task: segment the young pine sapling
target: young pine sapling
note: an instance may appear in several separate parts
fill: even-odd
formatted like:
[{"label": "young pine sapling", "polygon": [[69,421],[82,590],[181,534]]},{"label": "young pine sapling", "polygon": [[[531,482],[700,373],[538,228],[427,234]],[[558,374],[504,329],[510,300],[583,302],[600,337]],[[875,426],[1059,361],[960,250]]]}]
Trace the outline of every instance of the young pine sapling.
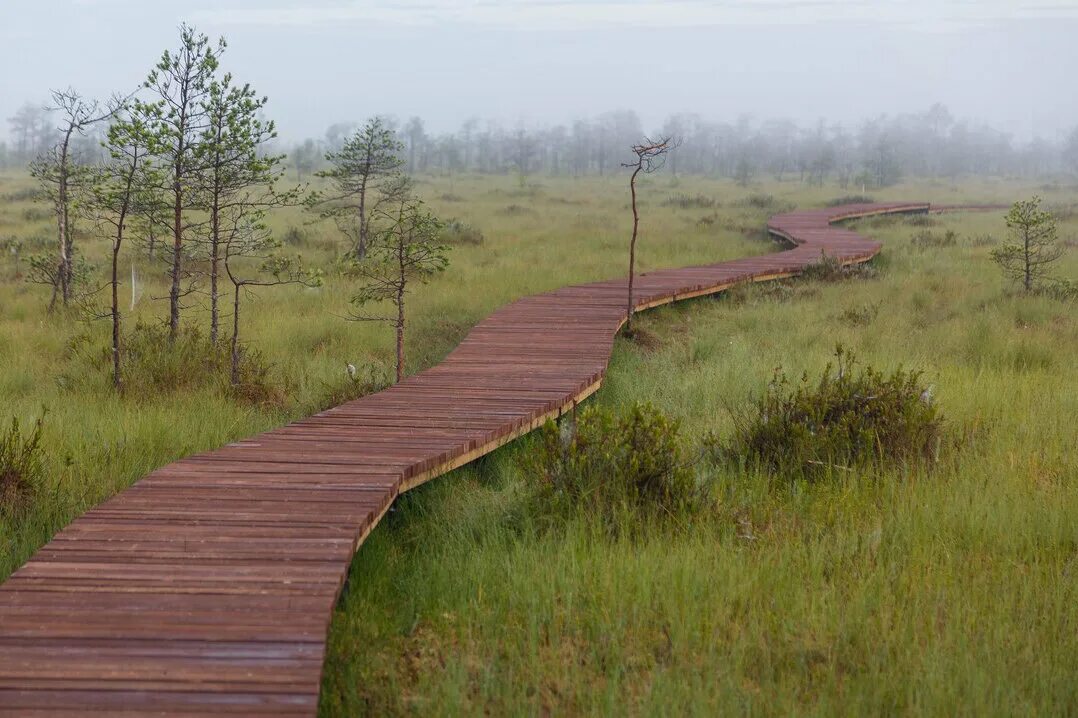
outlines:
[{"label": "young pine sapling", "polygon": [[1016,202],[1006,216],[1005,220],[1013,241],[991,252],[992,258],[999,265],[1006,276],[1021,283],[1025,292],[1032,292],[1040,283],[1049,278],[1049,266],[1062,257],[1064,249],[1058,242],[1057,222],[1050,212],[1040,208],[1040,197]]},{"label": "young pine sapling", "polygon": [[219,304],[219,280],[225,237],[230,230],[229,224],[238,206],[254,204],[279,204],[281,198],[273,193],[273,184],[283,173],[283,156],[261,155],[258,149],[276,136],[274,122],[261,120],[260,114],[267,101],[267,97],[258,97],[249,85],[235,86],[231,74],[225,74],[223,78],[211,80],[201,109],[205,117],[205,127],[195,153],[200,172],[199,188],[205,199],[209,220],[205,236],[199,239],[206,245],[209,262],[210,322],[210,340],[216,346],[219,336],[220,311]]},{"label": "young pine sapling", "polygon": [[198,149],[208,128],[207,107],[210,89],[226,44],[222,38],[212,47],[207,36],[186,25],[180,25],[180,47],[175,51],[166,50],[144,83],[144,88],[153,96],[150,100],[133,102],[132,111],[149,129],[152,142],[151,151],[164,171],[157,189],[166,199],[171,211],[160,213],[159,218],[173,241],[169,269],[169,338],[174,341],[180,326],[181,298],[194,291],[193,287],[182,285],[189,275],[184,266],[184,241],[190,230],[188,212],[205,208],[197,190],[202,170],[203,153]]},{"label": "young pine sapling", "polygon": [[[448,266],[448,247],[439,243],[443,224],[428,211],[420,200],[403,189],[385,195],[374,212],[375,227],[367,259],[354,265],[352,272],[361,282],[361,287],[351,300],[355,308],[348,318],[357,321],[381,321],[391,323],[396,331],[396,382],[404,377],[405,354],[406,297],[413,282],[424,283]],[[361,310],[368,305],[391,302],[395,311],[389,315],[368,314]]]},{"label": "young pine sapling", "polygon": [[368,206],[368,199],[372,192],[379,190],[398,176],[402,161],[399,156],[404,147],[382,118],[376,117],[370,119],[344,143],[339,151],[326,153],[326,159],[331,165],[329,169],[320,172],[316,175],[329,180],[332,188],[328,194],[314,193],[308,200],[308,206],[319,213],[320,218],[333,220],[341,232],[352,241],[351,255],[356,260],[363,260],[366,256],[369,240],[371,215],[374,209]]}]

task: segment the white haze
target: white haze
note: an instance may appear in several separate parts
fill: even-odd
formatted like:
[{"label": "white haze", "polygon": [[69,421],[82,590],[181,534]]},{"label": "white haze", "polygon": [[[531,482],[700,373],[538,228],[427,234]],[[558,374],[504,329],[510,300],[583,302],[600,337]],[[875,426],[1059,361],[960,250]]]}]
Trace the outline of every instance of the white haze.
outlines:
[{"label": "white haze", "polygon": [[230,44],[223,66],[270,98],[269,112],[287,140],[320,135],[332,122],[361,120],[374,113],[423,117],[430,131],[451,131],[471,116],[530,127],[563,123],[612,109],[635,109],[649,128],[675,112],[694,112],[711,119],[787,117],[808,125],[820,118],[852,124],[873,115],[920,111],[940,101],[954,114],[1010,132],[1021,142],[1036,137],[1055,139],[1078,123],[1078,98],[1072,74],[1078,63],[1078,0],[769,0],[721,2],[706,0],[416,0],[318,0],[308,3],[267,0],[193,0],[185,4],[146,0],[1,0],[0,31],[0,120],[28,101],[44,102],[49,88],[71,86],[97,97],[136,86],[162,50],[175,45],[177,24],[186,20],[210,35],[226,35]]}]

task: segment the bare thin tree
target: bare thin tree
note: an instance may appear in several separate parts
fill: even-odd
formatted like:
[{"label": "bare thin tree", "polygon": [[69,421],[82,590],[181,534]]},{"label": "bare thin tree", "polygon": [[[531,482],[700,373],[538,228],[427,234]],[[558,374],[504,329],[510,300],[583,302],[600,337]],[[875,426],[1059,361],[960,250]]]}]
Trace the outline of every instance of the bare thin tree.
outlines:
[{"label": "bare thin tree", "polygon": [[110,126],[105,144],[109,160],[96,172],[87,209],[100,233],[111,240],[110,308],[108,315],[111,321],[113,377],[113,387],[118,390],[122,385],[121,356],[121,317],[119,303],[119,257],[128,229],[128,224],[142,208],[140,204],[145,187],[153,185],[154,180],[148,177],[153,170],[149,163],[148,149],[151,139],[147,127],[138,119],[124,117]]},{"label": "bare thin tree", "polygon": [[74,242],[75,195],[86,183],[90,169],[78,160],[72,142],[78,137],[84,136],[91,126],[110,117],[123,102],[117,99],[103,108],[98,101],[85,98],[73,89],[52,90],[52,104],[46,111],[61,113],[61,120],[57,130],[59,137],[56,143],[36,157],[30,164],[30,172],[38,181],[53,206],[57,225],[57,252],[53,277],[55,283],[49,306],[51,312],[58,297],[65,307],[70,303],[74,276],[73,266]]},{"label": "bare thin tree", "polygon": [[631,332],[631,323],[634,311],[633,287],[634,283],[636,246],[638,237],[640,217],[637,200],[637,179],[640,174],[650,174],[662,168],[670,151],[678,146],[679,142],[672,137],[664,136],[655,140],[645,137],[641,143],[633,145],[631,149],[636,158],[633,162],[623,163],[623,167],[633,169],[630,179],[631,205],[633,217],[633,228],[630,244],[626,327]]},{"label": "bare thin tree", "polygon": [[237,208],[235,220],[223,238],[224,244],[223,264],[226,275],[233,286],[232,332],[230,342],[230,382],[232,386],[239,386],[242,355],[240,339],[240,329],[241,299],[246,295],[250,295],[255,288],[294,284],[310,287],[321,286],[321,272],[305,269],[300,256],[288,257],[275,253],[281,244],[270,234],[264,222],[265,210],[262,206],[246,205]]}]

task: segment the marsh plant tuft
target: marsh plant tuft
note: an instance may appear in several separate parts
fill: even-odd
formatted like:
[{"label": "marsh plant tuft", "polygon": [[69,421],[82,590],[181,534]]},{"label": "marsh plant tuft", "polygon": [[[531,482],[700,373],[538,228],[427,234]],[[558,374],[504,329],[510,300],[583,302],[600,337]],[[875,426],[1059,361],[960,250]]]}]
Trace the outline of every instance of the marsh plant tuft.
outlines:
[{"label": "marsh plant tuft", "polygon": [[870,279],[878,276],[878,270],[873,264],[862,262],[846,265],[837,257],[822,251],[819,260],[806,266],[801,273],[800,277],[812,281],[827,283],[841,282],[851,279]]},{"label": "marsh plant tuft", "polygon": [[574,420],[566,420],[560,426],[550,421],[541,429],[538,449],[529,455],[525,470],[537,478],[537,512],[550,518],[578,513],[601,519],[608,527],[617,527],[621,517],[642,512],[654,517],[673,516],[695,505],[698,494],[695,468],[681,434],[679,422],[647,404],[638,404],[622,415],[599,407],[589,407],[580,411]]},{"label": "marsh plant tuft", "polygon": [[753,466],[797,478],[813,478],[837,472],[915,463],[930,464],[936,462],[943,431],[943,419],[932,397],[932,388],[923,384],[921,372],[899,368],[887,375],[871,367],[859,368],[854,358],[839,345],[834,358],[815,382],[806,374],[796,383],[778,369],[765,392],[744,412],[735,412],[733,438],[726,442],[713,438],[709,441],[722,458],[747,466]]},{"label": "marsh plant tuft", "polygon": [[43,415],[34,422],[33,428],[27,431],[22,428],[17,418],[12,418],[10,426],[5,432],[0,433],[0,513],[5,514],[16,512],[26,507],[36,492],[43,478],[43,449],[41,441],[43,422]]}]

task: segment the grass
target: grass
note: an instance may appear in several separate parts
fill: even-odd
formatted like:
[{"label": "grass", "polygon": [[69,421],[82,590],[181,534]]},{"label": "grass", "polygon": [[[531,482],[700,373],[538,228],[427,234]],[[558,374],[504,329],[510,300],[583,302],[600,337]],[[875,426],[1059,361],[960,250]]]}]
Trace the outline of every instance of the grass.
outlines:
[{"label": "grass", "polygon": [[[662,524],[645,531],[610,533],[585,516],[569,517],[557,530],[542,530],[524,508],[533,496],[526,460],[537,439],[529,437],[405,496],[359,551],[332,626],[321,707],[323,715],[524,713],[1069,714],[1078,710],[1078,577],[1078,391],[1078,322],[1074,302],[1013,294],[990,261],[988,235],[1003,236],[1002,212],[940,215],[932,231],[957,233],[957,242],[914,247],[919,226],[900,220],[863,220],[860,229],[885,243],[874,278],[761,285],[642,314],[635,322],[649,342],[618,341],[607,381],[593,402],[618,411],[644,401],[675,417],[692,440],[733,432],[732,407],[758,396],[779,365],[791,376],[819,374],[839,340],[870,366],[922,370],[960,445],[930,475],[913,468],[808,484],[752,471],[708,466],[714,486],[709,506],[687,522]],[[109,393],[106,373],[68,350],[74,337],[90,330],[104,346],[107,327],[43,316],[44,289],[6,280],[0,285],[0,422],[48,413],[42,437],[48,483],[36,508],[16,519],[0,519],[0,576],[6,575],[71,517],[164,462],[303,415],[345,384],[344,364],[388,366],[392,349],[389,333],[340,321],[350,287],[333,275],[322,290],[266,290],[250,307],[247,334],[288,390],[282,403],[243,403],[211,386],[136,401]],[[539,179],[522,189],[509,177],[425,178],[418,188],[437,211],[481,231],[484,243],[456,245],[449,271],[416,294],[410,372],[438,361],[482,315],[518,296],[621,272],[629,219],[622,179]],[[728,182],[654,176],[645,187],[640,261],[645,269],[713,261],[774,250],[758,236],[769,210],[756,204],[822,206],[843,191],[784,183],[742,189]],[[1016,182],[973,179],[960,185],[915,182],[876,193],[881,200],[1011,201],[1035,191]],[[297,249],[317,264],[331,260],[332,232],[285,213],[277,228],[303,227]],[[0,200],[0,235],[47,236],[48,222],[25,220],[26,200]],[[136,311],[146,319],[162,314],[151,285]],[[716,206],[664,204],[672,195],[715,197]],[[27,186],[25,177],[0,177],[0,199]],[[1073,187],[1047,191],[1047,202],[1074,203]],[[1070,252],[1060,270],[1078,277],[1078,253]],[[1078,218],[1062,225],[1063,237],[1078,234]]]}]

